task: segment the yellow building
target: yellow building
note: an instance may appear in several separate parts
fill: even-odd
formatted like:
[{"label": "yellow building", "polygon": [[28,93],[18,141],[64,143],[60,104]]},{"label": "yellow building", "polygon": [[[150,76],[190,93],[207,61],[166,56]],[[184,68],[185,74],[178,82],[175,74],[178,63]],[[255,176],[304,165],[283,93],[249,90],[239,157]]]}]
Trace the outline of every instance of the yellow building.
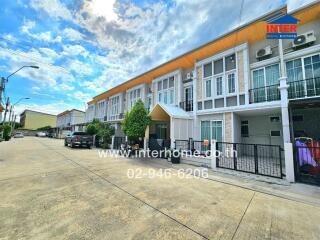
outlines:
[{"label": "yellow building", "polygon": [[55,115],[29,110],[25,110],[24,112],[20,114],[20,125],[21,123],[23,129],[26,129],[35,130],[39,128],[47,126],[51,126],[53,129],[56,125],[57,116]]}]

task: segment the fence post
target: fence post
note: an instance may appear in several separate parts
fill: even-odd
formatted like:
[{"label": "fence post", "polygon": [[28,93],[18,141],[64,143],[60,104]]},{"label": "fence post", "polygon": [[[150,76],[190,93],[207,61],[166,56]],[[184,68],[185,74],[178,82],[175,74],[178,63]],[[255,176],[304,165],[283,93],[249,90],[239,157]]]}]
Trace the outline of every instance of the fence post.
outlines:
[{"label": "fence post", "polygon": [[113,135],[111,139],[111,149],[114,149],[114,144],[115,136]]},{"label": "fence post", "polygon": [[294,166],[293,153],[293,147],[292,143],[284,143],[285,165],[286,180],[289,182],[295,182]]},{"label": "fence post", "polygon": [[144,138],[144,151],[147,151],[148,147],[147,145],[148,143],[148,139],[146,138]]},{"label": "fence post", "polygon": [[236,143],[233,143],[233,152],[232,150],[233,155],[234,169],[237,170],[237,160],[236,151],[237,151],[236,147]]},{"label": "fence post", "polygon": [[192,138],[189,138],[188,145],[188,150],[190,151],[192,148]]},{"label": "fence post", "polygon": [[254,145],[254,156],[255,170],[255,174],[258,174],[259,170],[258,165],[258,152],[257,145]]},{"label": "fence post", "polygon": [[211,140],[210,150],[211,156],[210,154],[211,162],[211,168],[212,170],[216,170],[217,166],[216,159],[217,155],[216,157],[216,140],[212,139]]},{"label": "fence post", "polygon": [[128,136],[125,136],[125,143],[127,146],[128,142]]}]

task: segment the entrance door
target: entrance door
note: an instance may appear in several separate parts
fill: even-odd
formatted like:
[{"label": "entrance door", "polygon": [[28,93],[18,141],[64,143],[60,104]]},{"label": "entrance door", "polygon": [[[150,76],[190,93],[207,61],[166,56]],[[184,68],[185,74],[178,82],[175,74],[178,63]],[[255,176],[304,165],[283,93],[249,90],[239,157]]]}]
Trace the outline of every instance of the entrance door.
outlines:
[{"label": "entrance door", "polygon": [[156,124],[156,131],[157,139],[167,139],[167,124]]}]

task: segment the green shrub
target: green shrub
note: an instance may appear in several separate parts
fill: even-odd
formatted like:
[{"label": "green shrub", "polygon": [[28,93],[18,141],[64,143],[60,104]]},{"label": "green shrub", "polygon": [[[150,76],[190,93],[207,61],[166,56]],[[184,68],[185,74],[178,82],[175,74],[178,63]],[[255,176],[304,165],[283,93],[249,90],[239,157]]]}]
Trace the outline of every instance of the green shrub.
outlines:
[{"label": "green shrub", "polygon": [[11,137],[11,126],[7,125],[2,125],[4,126],[0,126],[0,132],[3,132],[3,138],[5,141],[9,141]]}]

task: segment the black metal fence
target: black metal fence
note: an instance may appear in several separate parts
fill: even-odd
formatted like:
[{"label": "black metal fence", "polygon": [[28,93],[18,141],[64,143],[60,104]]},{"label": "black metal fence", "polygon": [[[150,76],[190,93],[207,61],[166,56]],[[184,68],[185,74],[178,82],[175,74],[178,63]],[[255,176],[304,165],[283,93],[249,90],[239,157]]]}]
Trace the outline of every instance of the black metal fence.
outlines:
[{"label": "black metal fence", "polygon": [[[216,142],[217,158],[217,167],[261,175],[272,177],[281,178],[283,177],[283,149],[278,145],[249,144],[243,143]],[[175,140],[175,149],[182,150],[192,154],[197,151],[198,155],[208,156],[211,152],[211,141],[199,141],[190,139],[188,140]]]},{"label": "black metal fence", "polygon": [[193,111],[193,100],[188,100],[186,101],[180,102],[180,108],[181,108],[188,112]]},{"label": "black metal fence", "polygon": [[281,146],[275,145],[249,144],[237,143],[217,142],[216,149],[220,151],[220,156],[217,157],[217,167],[235,170],[238,171],[279,178],[283,177],[282,161],[283,157],[283,150]]},{"label": "black metal fence", "polygon": [[317,145],[309,144],[310,145],[298,146],[294,146],[295,166],[296,176],[296,181],[312,184],[320,185],[320,147],[317,143]]},{"label": "black metal fence", "polygon": [[288,90],[288,98],[291,99],[308,97],[319,96],[320,94],[320,77],[316,77],[316,78],[305,79],[301,80],[288,82],[289,87]]},{"label": "black metal fence", "polygon": [[280,100],[280,92],[278,88],[279,87],[279,84],[267,86],[251,89],[249,91],[249,103],[256,103],[270,101],[275,101]]}]

